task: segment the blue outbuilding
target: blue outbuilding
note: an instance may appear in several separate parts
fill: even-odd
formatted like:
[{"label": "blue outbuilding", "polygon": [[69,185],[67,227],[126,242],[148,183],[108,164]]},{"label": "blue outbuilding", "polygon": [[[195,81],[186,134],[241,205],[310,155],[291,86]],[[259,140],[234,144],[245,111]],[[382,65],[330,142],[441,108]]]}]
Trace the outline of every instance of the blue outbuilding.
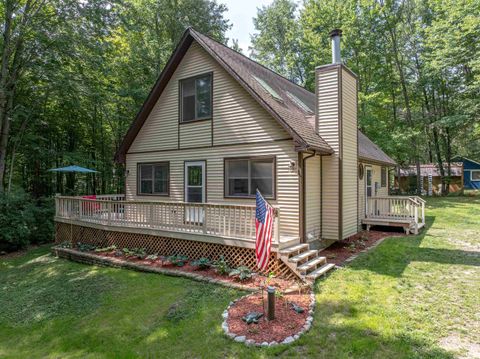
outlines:
[{"label": "blue outbuilding", "polygon": [[464,189],[471,189],[480,190],[480,162],[469,159],[461,156],[456,157],[451,160],[454,161],[463,163],[464,175]]}]

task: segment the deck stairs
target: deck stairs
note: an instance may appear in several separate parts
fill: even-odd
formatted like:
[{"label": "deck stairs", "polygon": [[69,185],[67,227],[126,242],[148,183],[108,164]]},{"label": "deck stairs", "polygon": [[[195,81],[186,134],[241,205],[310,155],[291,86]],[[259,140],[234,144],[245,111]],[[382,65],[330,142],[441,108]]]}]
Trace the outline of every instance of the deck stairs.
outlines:
[{"label": "deck stairs", "polygon": [[292,246],[284,248],[279,251],[280,259],[299,277],[306,282],[313,282],[318,278],[324,275],[335,267],[335,265],[326,261],[326,257],[320,255],[318,250],[310,249],[308,244],[297,244]]}]

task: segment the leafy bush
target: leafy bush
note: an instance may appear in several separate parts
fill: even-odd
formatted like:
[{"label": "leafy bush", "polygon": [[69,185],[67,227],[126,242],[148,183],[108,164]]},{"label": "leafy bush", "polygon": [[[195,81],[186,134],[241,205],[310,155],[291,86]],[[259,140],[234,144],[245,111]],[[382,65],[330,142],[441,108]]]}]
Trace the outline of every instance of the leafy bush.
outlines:
[{"label": "leafy bush", "polygon": [[189,257],[182,255],[175,254],[177,255],[174,255],[167,257],[167,260],[173,265],[180,267],[184,266]]},{"label": "leafy bush", "polygon": [[147,260],[154,261],[158,259],[159,257],[158,253],[153,254],[149,255],[146,258]]},{"label": "leafy bush", "polygon": [[212,265],[210,259],[206,258],[200,258],[197,260],[192,262],[191,265],[196,267],[201,270],[203,270],[207,269]]},{"label": "leafy bush", "polygon": [[112,245],[112,246],[100,248],[96,248],[95,251],[96,252],[109,252],[113,251],[117,249],[116,245]]},{"label": "leafy bush", "polygon": [[33,225],[31,228],[31,233],[29,240],[31,244],[39,244],[48,243],[54,240],[54,222],[53,220],[55,212],[55,204],[53,198],[40,198],[31,202],[31,213],[33,221]]},{"label": "leafy bush", "polygon": [[244,281],[251,278],[253,273],[252,272],[249,267],[243,266],[239,266],[231,271],[229,274],[229,276],[233,277],[237,277],[240,281]]},{"label": "leafy bush", "polygon": [[123,252],[126,257],[135,257],[139,259],[143,259],[147,256],[145,248],[134,248],[131,250],[127,248],[123,248]]},{"label": "leafy bush", "polygon": [[72,248],[72,243],[69,241],[65,241],[61,242],[61,243],[57,245],[57,247],[64,248]]},{"label": "leafy bush", "polygon": [[89,244],[85,243],[78,242],[77,244],[77,248],[82,252],[95,251],[97,247],[94,245]]},{"label": "leafy bush", "polygon": [[220,257],[213,265],[215,269],[216,272],[221,275],[226,275],[230,273],[231,269],[228,263],[223,256],[220,256]]},{"label": "leafy bush", "polygon": [[0,194],[0,251],[12,251],[20,249],[31,243],[36,244],[45,243],[53,240],[53,219],[54,209],[52,199],[42,199],[34,200],[28,194],[21,192],[7,194]]}]

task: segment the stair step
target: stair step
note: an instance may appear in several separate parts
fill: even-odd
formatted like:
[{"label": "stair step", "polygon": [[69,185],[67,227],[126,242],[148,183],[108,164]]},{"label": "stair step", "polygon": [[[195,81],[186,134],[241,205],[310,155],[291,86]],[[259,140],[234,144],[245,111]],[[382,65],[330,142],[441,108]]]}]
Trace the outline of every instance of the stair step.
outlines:
[{"label": "stair step", "polygon": [[326,263],[326,257],[317,257],[312,260],[305,263],[298,267],[297,268],[300,272],[304,272],[310,269],[315,268],[315,270],[319,263]]},{"label": "stair step", "polygon": [[289,258],[289,262],[296,263],[297,263],[305,259],[307,259],[313,256],[318,254],[318,251],[316,250],[308,250],[304,252],[303,252],[300,254],[293,257]]},{"label": "stair step", "polygon": [[283,255],[289,255],[296,252],[303,251],[309,248],[309,245],[307,244],[299,244],[289,247],[285,248],[279,251],[280,254]]},{"label": "stair step", "polygon": [[320,267],[314,271],[305,276],[308,279],[314,280],[327,272],[335,267],[335,264],[331,263],[328,263]]}]

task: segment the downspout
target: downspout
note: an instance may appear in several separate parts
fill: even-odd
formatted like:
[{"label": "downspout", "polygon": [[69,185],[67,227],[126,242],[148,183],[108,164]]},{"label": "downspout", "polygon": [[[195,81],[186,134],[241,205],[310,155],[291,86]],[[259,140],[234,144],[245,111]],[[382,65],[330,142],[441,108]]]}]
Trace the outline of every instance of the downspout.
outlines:
[{"label": "downspout", "polygon": [[315,151],[307,157],[303,157],[303,153],[302,156],[302,166],[301,177],[302,175],[301,184],[301,209],[302,213],[301,220],[301,243],[306,243],[306,223],[305,200],[306,168],[305,164],[308,159],[315,156],[316,152]]}]

